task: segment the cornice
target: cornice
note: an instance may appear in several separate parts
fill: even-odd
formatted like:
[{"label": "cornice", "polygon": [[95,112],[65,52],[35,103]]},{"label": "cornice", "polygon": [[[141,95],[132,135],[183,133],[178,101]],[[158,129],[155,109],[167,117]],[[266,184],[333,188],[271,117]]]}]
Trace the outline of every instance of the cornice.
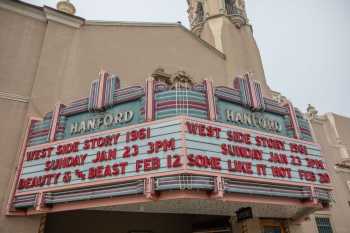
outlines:
[{"label": "cornice", "polygon": [[80,28],[84,23],[84,19],[73,15],[66,14],[48,6],[40,7],[34,5],[19,1],[9,0],[0,0],[0,8],[25,16],[38,20],[43,22],[52,21],[76,28]]},{"label": "cornice", "polygon": [[47,20],[43,11],[41,7],[38,7],[33,5],[18,1],[3,0],[1,1],[0,2],[0,8],[3,9],[8,10],[21,15],[36,19],[37,20],[45,22]]},{"label": "cornice", "polygon": [[52,8],[45,6],[43,9],[45,13],[46,17],[47,20],[50,21],[56,22],[62,24],[75,28],[80,28],[84,23],[84,19],[82,18],[70,15],[63,12],[58,11]]},{"label": "cornice", "polygon": [[172,23],[152,22],[148,22],[128,21],[109,21],[91,20],[86,20],[85,23],[85,25],[90,26],[126,26],[145,27],[177,27],[178,25],[178,23]]}]

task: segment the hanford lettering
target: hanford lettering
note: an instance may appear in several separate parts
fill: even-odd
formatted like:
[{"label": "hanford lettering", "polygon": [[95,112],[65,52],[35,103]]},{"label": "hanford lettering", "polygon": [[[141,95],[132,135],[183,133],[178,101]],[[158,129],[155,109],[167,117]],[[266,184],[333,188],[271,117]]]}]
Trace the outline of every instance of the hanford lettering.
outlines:
[{"label": "hanford lettering", "polygon": [[227,121],[229,121],[246,125],[255,127],[273,132],[281,132],[282,128],[279,122],[275,120],[270,119],[258,113],[242,112],[236,112],[232,110],[227,109],[226,112],[226,117]]},{"label": "hanford lettering", "polygon": [[71,135],[73,135],[87,132],[98,129],[102,127],[106,127],[107,128],[112,126],[113,125],[121,124],[130,122],[133,118],[135,114],[131,111],[127,111],[125,112],[119,112],[113,115],[114,114],[103,114],[105,115],[95,117],[91,119],[85,120],[78,122],[73,122],[70,127],[70,131]]}]

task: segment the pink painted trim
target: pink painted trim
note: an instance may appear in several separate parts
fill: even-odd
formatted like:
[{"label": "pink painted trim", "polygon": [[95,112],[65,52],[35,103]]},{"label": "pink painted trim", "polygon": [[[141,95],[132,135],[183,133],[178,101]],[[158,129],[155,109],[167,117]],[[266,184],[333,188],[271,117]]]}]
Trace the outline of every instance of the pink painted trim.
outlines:
[{"label": "pink painted trim", "polygon": [[24,139],[20,148],[20,152],[18,154],[17,165],[15,173],[15,177],[12,183],[8,202],[7,203],[6,212],[9,213],[11,208],[12,203],[15,197],[17,185],[18,185],[20,175],[22,171],[25,157],[25,153],[27,146],[29,133],[32,126],[35,122],[42,121],[42,118],[36,118],[32,117],[28,120],[26,128]]},{"label": "pink painted trim", "polygon": [[105,89],[105,85],[106,75],[108,75],[107,71],[101,70],[99,74],[100,76],[99,85],[98,96],[98,100],[97,107],[98,109],[102,109],[103,107],[103,102]]},{"label": "pink painted trim", "polygon": [[155,199],[154,194],[155,194],[154,185],[154,178],[152,177],[147,177],[144,182],[145,186],[144,184],[145,191],[144,189],[144,193],[146,197],[146,198],[151,199]]},{"label": "pink painted trim", "polygon": [[209,120],[215,121],[217,118],[215,102],[214,97],[213,83],[211,80],[205,79],[204,82],[206,88],[206,92],[208,107],[208,112]]},{"label": "pink painted trim", "polygon": [[33,215],[45,213],[50,213],[68,211],[74,210],[91,208],[104,207],[119,205],[135,204],[139,203],[143,203],[152,202],[152,200],[147,198],[143,195],[136,195],[138,196],[122,197],[118,197],[102,199],[98,199],[94,200],[84,201],[69,203],[57,204],[52,207],[53,208],[48,209],[44,209],[40,211],[37,211],[33,209],[27,211],[26,215]]},{"label": "pink painted trim", "polygon": [[[81,184],[67,185],[63,187],[49,188],[45,189],[41,189],[40,192],[48,192],[61,191],[73,189],[89,187],[94,186],[112,184],[119,183],[136,180],[146,179],[150,177],[154,178],[168,176],[185,174],[196,175],[200,175],[215,176],[232,179],[239,181],[248,181],[260,183],[271,184],[278,184],[295,186],[306,187],[311,187],[311,186],[328,190],[333,190],[333,188],[329,186],[315,185],[307,183],[297,182],[293,182],[271,179],[267,179],[251,177],[247,177],[227,174],[223,174],[219,172],[212,172],[193,170],[187,168],[187,164],[186,153],[183,157],[182,161],[184,165],[177,170],[169,172],[160,172],[148,173],[147,175],[143,175],[130,177],[117,178],[108,180],[104,180],[86,183]],[[26,192],[17,193],[16,196],[20,196],[38,193],[38,191],[30,191]]]},{"label": "pink painted trim", "polygon": [[[80,209],[95,208],[133,204],[137,204],[146,203],[157,201],[178,200],[184,199],[209,200],[217,199],[217,196],[213,195],[204,191],[173,191],[169,192],[161,192],[158,196],[154,196],[154,198],[150,199],[143,195],[132,196],[124,197],[118,197],[101,199],[82,201],[71,203],[56,204],[51,209],[44,208],[39,211],[34,209],[26,211],[26,215],[33,215],[37,214],[58,212],[74,210]],[[315,205],[313,202],[301,202],[301,201],[289,198],[264,197],[262,196],[254,196],[238,194],[225,194],[221,199],[223,202],[240,203],[271,204],[287,206],[296,206],[302,208],[323,208],[320,204]],[[15,215],[12,211],[11,215]],[[20,214],[23,215],[22,211]]]},{"label": "pink painted trim", "polygon": [[224,195],[223,180],[221,176],[217,176],[216,178],[215,176],[215,193],[214,197],[219,198],[220,198],[220,199],[224,197]]},{"label": "pink painted trim", "polygon": [[57,132],[58,126],[58,120],[60,115],[61,109],[63,105],[62,105],[59,103],[57,103],[55,107],[55,109],[53,113],[51,126],[50,129],[49,141],[52,142],[56,141],[55,140],[56,130]]},{"label": "pink painted trim", "polygon": [[146,121],[153,121],[154,119],[155,108],[154,97],[154,81],[153,77],[149,77],[146,81],[146,99],[145,103],[146,117]]},{"label": "pink painted trim", "polygon": [[145,179],[149,177],[159,177],[175,175],[179,175],[184,173],[184,169],[180,167],[179,169],[174,171],[168,172],[150,172],[146,175],[141,175],[137,176],[129,177],[116,178],[107,180],[95,181],[87,183],[79,184],[75,184],[63,186],[53,188],[39,189],[41,190],[23,192],[19,193],[16,193],[16,196],[20,196],[32,194],[35,194],[39,192],[54,192],[67,190],[74,189],[89,187],[101,185],[106,185],[111,184],[122,183],[128,181],[140,180]]},{"label": "pink painted trim", "polygon": [[40,210],[42,209],[40,208],[44,206],[44,194],[43,192],[39,192],[37,195],[37,200],[35,209],[39,211]]},{"label": "pink painted trim", "polygon": [[287,104],[288,109],[290,114],[291,120],[292,125],[293,125],[295,137],[298,139],[300,139],[301,138],[300,133],[300,128],[297,120],[296,113],[294,107],[291,103],[291,102],[288,101]]},{"label": "pink painted trim", "polygon": [[16,210],[15,212],[13,211],[5,213],[6,216],[18,216],[16,217],[20,216],[22,217],[24,216],[28,216],[27,211],[23,210]]},{"label": "pink painted trim", "polygon": [[249,203],[268,204],[281,205],[285,205],[292,206],[290,205],[301,207],[307,207],[311,208],[313,207],[317,207],[320,205],[316,205],[312,202],[302,202],[298,200],[296,200],[292,198],[274,197],[257,196],[238,194],[225,194],[225,196],[223,200],[229,202]]},{"label": "pink painted trim", "polygon": [[310,187],[312,186],[316,188],[320,188],[328,190],[332,190],[335,188],[334,187],[327,185],[322,185],[307,183],[286,181],[274,179],[267,179],[254,177],[242,176],[226,174],[214,171],[203,171],[187,169],[185,172],[188,174],[195,175],[216,176],[220,176],[223,178],[227,178],[239,181],[247,181],[266,184],[277,184],[294,186],[303,187]]},{"label": "pink painted trim", "polygon": [[250,95],[252,99],[253,108],[256,109],[258,108],[258,102],[256,98],[257,95],[255,89],[254,85],[254,81],[249,78],[249,76],[247,76],[247,80],[249,85]]},{"label": "pink painted trim", "polygon": [[[186,127],[185,123],[188,121],[193,122],[197,122],[214,125],[219,127],[223,127],[230,128],[237,130],[242,130],[241,128],[234,126],[229,126],[225,124],[206,120],[193,118],[185,116],[177,116],[172,118],[168,118],[156,121],[143,123],[138,125],[128,126],[129,127],[120,128],[117,132],[115,129],[103,132],[103,134],[122,132],[127,130],[131,130],[136,128],[143,127],[163,122],[167,122],[177,120],[182,121],[183,127],[182,131],[183,155],[183,162],[184,164],[183,169],[187,169],[187,161],[186,156],[187,152],[185,138]],[[135,176],[137,177],[116,178],[116,179],[94,182],[86,184],[80,185],[69,185],[62,188],[62,187],[40,190],[45,192],[47,191],[64,190],[72,188],[81,187],[85,187],[93,185],[102,184],[107,184],[122,181],[128,180],[141,179],[145,176]],[[63,140],[58,142],[29,147],[26,149],[33,149],[51,146],[52,144],[65,143],[77,140],[77,138],[73,138],[71,139]],[[254,130],[245,130],[251,132],[269,136],[270,137],[280,137],[272,134],[259,132]],[[296,185],[296,182],[290,182],[275,180],[271,180],[272,183],[278,183],[285,184]],[[80,137],[79,136],[79,140],[83,140],[85,138],[93,137],[101,134],[101,132],[97,132],[97,133]],[[21,195],[37,193],[39,191],[31,191],[27,192],[19,193],[16,195]],[[306,142],[302,141],[302,143],[311,145],[319,147],[319,145],[311,142]],[[248,178],[251,180],[262,182],[266,182],[266,178],[262,180],[254,178]],[[249,177],[232,176],[228,176],[238,179],[246,179]],[[332,189],[332,187],[328,185],[323,186],[314,186],[328,189]],[[298,140],[285,137],[282,137],[290,141],[301,142]],[[299,182],[298,183],[306,186],[310,186],[310,184]],[[211,172],[207,174],[213,175],[216,172]],[[171,172],[167,172],[164,174],[172,174]],[[182,171],[180,170],[174,174],[176,174]],[[191,173],[196,173],[196,171],[191,171]]]},{"label": "pink painted trim", "polygon": [[181,137],[180,135],[181,141],[182,151],[181,160],[183,164],[182,163],[182,167],[185,169],[183,170],[187,170],[188,166],[187,165],[188,161],[187,160],[188,149],[187,151],[186,134],[187,131],[186,126],[186,121],[184,117],[182,120],[181,133]]}]

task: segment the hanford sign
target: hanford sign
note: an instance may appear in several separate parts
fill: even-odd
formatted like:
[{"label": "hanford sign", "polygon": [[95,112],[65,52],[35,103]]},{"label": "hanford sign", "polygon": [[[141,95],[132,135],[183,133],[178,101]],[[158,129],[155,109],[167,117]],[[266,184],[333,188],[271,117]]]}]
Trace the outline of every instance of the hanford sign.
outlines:
[{"label": "hanford sign", "polygon": [[255,194],[253,201],[268,197],[289,200],[303,208],[320,208],[329,202],[330,179],[326,169],[319,146],[313,142],[308,123],[299,112],[289,103],[280,104],[262,96],[259,84],[247,77],[236,79],[234,88],[224,87],[214,87],[210,81],[206,80],[199,84],[186,83],[170,85],[160,80],[147,79],[145,87],[137,86],[120,89],[118,78],[103,71],[99,80],[93,82],[89,97],[75,101],[67,106],[58,104],[53,112],[48,113],[42,120],[34,119],[30,120],[24,145],[22,149],[20,164],[9,202],[8,214],[35,214],[83,208],[97,207],[108,198],[143,196],[148,202],[162,197],[156,193],[186,189],[213,193],[213,197],[224,199],[231,195]]},{"label": "hanford sign", "polygon": [[282,125],[276,120],[265,117],[260,113],[242,112],[236,112],[232,110],[228,109],[226,111],[226,120],[229,121],[236,123],[237,124],[241,123],[240,124],[254,127],[258,129],[261,129],[272,132],[281,132],[282,130]]},{"label": "hanford sign", "polygon": [[100,116],[95,116],[90,119],[86,120],[76,121],[72,122],[69,127],[70,129],[70,133],[71,135],[82,134],[84,133],[98,130],[103,127],[104,128],[109,128],[116,125],[130,122],[134,116],[134,112],[132,111],[126,111],[124,112],[118,112],[114,114],[104,114]]}]

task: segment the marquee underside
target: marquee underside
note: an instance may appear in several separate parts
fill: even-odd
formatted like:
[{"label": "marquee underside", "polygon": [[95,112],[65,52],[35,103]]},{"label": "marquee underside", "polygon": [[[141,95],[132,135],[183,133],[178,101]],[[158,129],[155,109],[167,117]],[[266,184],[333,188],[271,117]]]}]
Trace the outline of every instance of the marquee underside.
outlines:
[{"label": "marquee underside", "polygon": [[217,200],[206,200],[192,199],[184,197],[184,199],[169,200],[163,201],[149,202],[117,206],[102,207],[96,208],[91,208],[91,210],[109,211],[147,213],[161,213],[184,214],[214,215],[231,216],[237,211],[242,208],[251,207],[253,212],[253,217],[274,218],[297,219],[302,217],[307,212],[316,210],[320,208],[319,206],[309,207],[294,205],[252,203],[236,200],[237,201]]}]

